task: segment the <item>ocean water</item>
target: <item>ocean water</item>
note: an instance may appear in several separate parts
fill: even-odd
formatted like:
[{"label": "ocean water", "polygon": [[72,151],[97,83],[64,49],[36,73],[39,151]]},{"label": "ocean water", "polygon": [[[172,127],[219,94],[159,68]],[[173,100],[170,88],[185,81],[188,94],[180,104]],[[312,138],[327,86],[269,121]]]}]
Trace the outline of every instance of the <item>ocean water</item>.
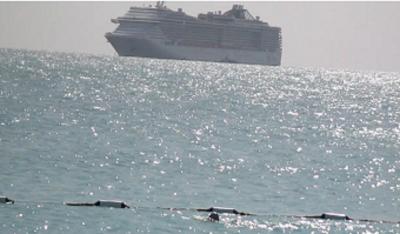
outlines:
[{"label": "ocean water", "polygon": [[[400,73],[365,72],[303,68],[258,66],[234,64],[113,57],[0,49],[0,194],[15,199],[15,204],[0,204],[0,233],[293,233],[400,233],[400,224],[347,221],[317,220],[291,217],[286,215],[310,215],[332,212],[344,213],[354,218],[400,221]],[[175,211],[163,210],[158,207],[207,208],[212,206],[234,207],[238,210],[258,214],[244,217],[226,214],[216,223],[204,221],[208,214],[189,210]],[[126,201],[133,209],[119,209],[92,207],[69,207],[62,203],[69,201],[93,202],[100,199],[112,199]]]}]

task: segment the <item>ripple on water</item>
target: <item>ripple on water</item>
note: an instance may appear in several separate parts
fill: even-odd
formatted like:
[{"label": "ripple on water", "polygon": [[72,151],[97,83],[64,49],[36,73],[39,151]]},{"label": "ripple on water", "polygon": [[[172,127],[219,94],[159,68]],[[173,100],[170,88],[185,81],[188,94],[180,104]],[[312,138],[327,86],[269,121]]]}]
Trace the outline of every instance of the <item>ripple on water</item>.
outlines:
[{"label": "ripple on water", "polygon": [[[88,233],[111,232],[161,232],[165,233],[188,232],[329,232],[399,233],[399,226],[388,224],[299,220],[272,217],[242,218],[226,216],[221,224],[194,221],[193,214],[162,213],[154,208],[158,206],[179,207],[198,207],[225,206],[262,214],[317,214],[328,211],[345,213],[353,217],[389,220],[399,220],[400,164],[399,155],[400,137],[400,75],[395,73],[256,66],[199,62],[110,57],[0,49],[0,147],[2,180],[0,193],[19,200],[26,200],[30,205],[1,206],[1,232],[84,232]],[[150,210],[131,210],[85,209],[65,208],[60,202],[76,199],[89,202],[100,199],[121,199],[134,206],[147,207]],[[54,206],[36,205],[42,201],[58,203]]]}]

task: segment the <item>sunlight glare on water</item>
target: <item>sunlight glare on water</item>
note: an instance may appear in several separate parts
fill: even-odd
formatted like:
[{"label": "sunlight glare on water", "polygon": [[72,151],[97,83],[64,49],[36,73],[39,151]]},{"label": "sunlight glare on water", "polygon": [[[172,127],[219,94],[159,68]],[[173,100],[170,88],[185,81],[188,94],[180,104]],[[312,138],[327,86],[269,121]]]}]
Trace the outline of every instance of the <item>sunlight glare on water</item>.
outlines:
[{"label": "sunlight glare on water", "polygon": [[[0,171],[1,175],[0,194],[17,200],[14,205],[0,204],[1,233],[47,233],[104,233],[108,232],[129,233],[145,232],[154,233],[256,233],[260,232],[333,233],[400,233],[399,224],[372,223],[349,221],[310,220],[288,217],[283,215],[310,215],[325,212],[345,213],[351,217],[399,221],[400,191],[400,73],[392,73],[261,66],[200,62],[110,57],[0,49]],[[206,213],[161,210],[156,207],[210,207],[212,206],[234,207],[239,210],[259,214],[246,217],[222,215],[220,223],[205,222]],[[64,201],[93,202],[100,199],[121,199],[135,208],[122,210],[63,206]]]}]

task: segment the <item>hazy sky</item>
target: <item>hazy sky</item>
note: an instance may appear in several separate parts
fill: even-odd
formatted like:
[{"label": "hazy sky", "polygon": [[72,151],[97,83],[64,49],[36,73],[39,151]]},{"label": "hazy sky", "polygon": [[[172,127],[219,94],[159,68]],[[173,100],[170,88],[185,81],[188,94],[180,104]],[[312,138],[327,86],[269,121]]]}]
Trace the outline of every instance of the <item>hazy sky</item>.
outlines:
[{"label": "hazy sky", "polygon": [[[235,2],[244,5],[254,16],[258,15],[263,20],[274,26],[282,27],[283,43],[283,51],[282,66],[298,66],[353,69],[364,70],[400,71],[400,2]],[[115,30],[116,25],[110,22],[110,18],[115,18],[124,14],[130,6],[141,6],[155,3],[131,2],[0,2],[0,48],[28,48],[26,49],[117,55],[104,37],[105,33]],[[166,1],[166,6],[172,9],[182,8],[187,13],[191,15],[209,11],[229,10],[234,2],[170,2]]]}]

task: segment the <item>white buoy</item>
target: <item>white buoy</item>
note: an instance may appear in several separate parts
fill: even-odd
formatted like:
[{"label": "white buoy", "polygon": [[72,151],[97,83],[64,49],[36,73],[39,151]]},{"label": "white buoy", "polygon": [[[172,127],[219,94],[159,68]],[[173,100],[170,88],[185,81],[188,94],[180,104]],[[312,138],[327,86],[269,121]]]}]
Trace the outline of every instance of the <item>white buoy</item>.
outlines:
[{"label": "white buoy", "polygon": [[347,215],[338,213],[324,213],[320,216],[324,219],[339,220],[347,220],[350,218]]}]

